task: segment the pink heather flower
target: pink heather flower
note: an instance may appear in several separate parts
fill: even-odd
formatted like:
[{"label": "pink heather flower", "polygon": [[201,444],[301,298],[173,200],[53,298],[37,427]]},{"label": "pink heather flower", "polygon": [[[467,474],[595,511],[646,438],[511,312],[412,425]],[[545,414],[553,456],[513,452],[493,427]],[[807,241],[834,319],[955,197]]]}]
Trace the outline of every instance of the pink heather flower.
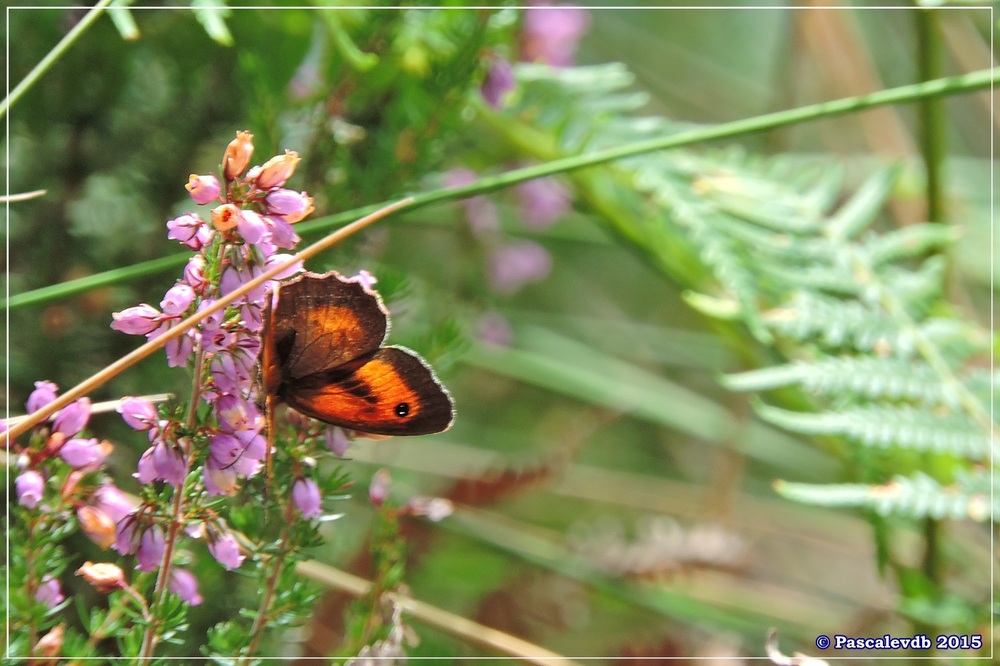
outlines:
[{"label": "pink heather flower", "polygon": [[[230,265],[221,274],[219,287],[221,296],[225,296],[259,276],[263,271],[259,266],[243,266],[238,268]],[[248,301],[259,305],[263,305],[266,295],[267,289],[266,285],[260,285],[247,294],[244,298]],[[243,299],[238,299],[235,303],[243,303]]]},{"label": "pink heather flower", "polygon": [[211,222],[213,227],[220,232],[228,231],[236,227],[242,212],[240,208],[233,204],[228,203],[219,206],[212,210],[211,215]]},{"label": "pink heather flower", "polygon": [[236,227],[239,234],[247,243],[257,245],[269,230],[267,223],[261,215],[251,210],[242,210],[237,219],[237,223]]},{"label": "pink heather flower", "polygon": [[193,607],[199,605],[203,602],[203,598],[199,592],[198,585],[196,577],[190,571],[183,569],[174,567],[171,572],[171,579],[168,586],[170,591],[176,594],[184,601]]},{"label": "pink heather flower", "polygon": [[166,237],[178,241],[192,250],[199,251],[211,240],[212,230],[197,214],[187,213],[167,222],[168,233]]},{"label": "pink heather flower", "polygon": [[366,270],[362,269],[355,275],[347,278],[347,282],[360,284],[366,291],[372,291],[373,287],[378,281],[376,277]]},{"label": "pink heather flower", "polygon": [[490,258],[489,279],[492,288],[499,293],[511,294],[517,291],[526,284],[544,279],[551,270],[552,263],[551,256],[543,247],[531,241],[522,241],[502,246],[493,251]]},{"label": "pink heather flower", "polygon": [[303,477],[296,480],[292,489],[292,498],[299,510],[305,518],[310,518],[318,516],[322,514],[321,503],[321,496],[319,488],[314,480]]},{"label": "pink heather flower", "polygon": [[117,522],[115,541],[112,548],[122,555],[127,555],[136,552],[139,546],[140,539],[140,535],[138,531],[139,524],[133,515]]},{"label": "pink heather flower", "polygon": [[152,571],[159,567],[162,559],[166,544],[164,535],[161,529],[158,525],[152,525],[142,533],[136,555],[138,563],[137,568],[142,571]]},{"label": "pink heather flower", "polygon": [[190,174],[189,181],[185,186],[194,202],[199,205],[207,204],[214,199],[218,198],[221,191],[221,186],[217,178],[213,175],[204,175]]},{"label": "pink heather flower", "polygon": [[[194,337],[198,333],[189,329],[187,332],[172,339],[167,342],[164,348],[167,358],[168,366],[173,367],[183,367],[193,352],[194,344]],[[175,322],[167,321],[157,330],[146,336],[151,340],[156,338],[170,330]]]},{"label": "pink heather flower", "polygon": [[268,226],[270,239],[275,248],[290,249],[295,247],[301,239],[294,230],[290,221],[284,216],[270,214],[272,215],[265,215],[264,219]]},{"label": "pink heather flower", "polygon": [[[304,270],[304,267],[301,261],[292,264],[288,269],[279,273],[275,276],[274,281],[270,281],[271,289],[273,292],[273,286],[277,281],[286,279]],[[283,263],[291,259],[293,255],[285,254],[274,254],[266,260],[265,270],[269,270],[275,266]]]},{"label": "pink heather flower", "polygon": [[302,215],[309,207],[313,205],[313,199],[304,192],[298,192],[290,189],[282,188],[277,188],[269,191],[265,198],[265,204],[269,213],[285,216],[289,216]]},{"label": "pink heather flower", "polygon": [[235,434],[239,431],[250,431],[255,432],[259,431],[263,424],[263,418],[256,406],[240,397],[233,395],[222,395],[216,403],[216,414],[222,431]]},{"label": "pink heather flower", "polygon": [[216,354],[210,363],[210,370],[215,387],[221,394],[235,394],[241,391],[244,387],[248,386],[252,376],[243,364],[239,362],[233,354],[220,352]]},{"label": "pink heather flower", "polygon": [[121,332],[134,335],[148,335],[157,329],[163,321],[162,313],[148,304],[143,304],[127,308],[120,312],[113,312],[112,328]]},{"label": "pink heather flower", "polygon": [[[466,213],[466,218],[473,232],[479,234],[499,229],[499,214],[495,205],[490,199],[482,195],[478,195],[461,201]],[[444,185],[449,188],[456,188],[466,186],[477,180],[475,172],[461,167],[447,172],[444,176]]]},{"label": "pink heather flower", "polygon": [[496,57],[492,59],[491,65],[481,86],[481,93],[487,104],[496,109],[502,108],[504,95],[515,88],[515,79],[510,64],[503,57]]},{"label": "pink heather flower", "polygon": [[88,424],[90,413],[90,400],[87,398],[81,398],[59,411],[56,415],[54,420],[53,431],[58,432],[70,437],[80,432]]},{"label": "pink heather flower", "polygon": [[209,541],[209,549],[212,556],[228,570],[239,567],[246,557],[240,554],[239,547],[235,539],[229,534],[225,534],[216,539]]},{"label": "pink heather flower", "polygon": [[153,429],[157,426],[158,418],[158,414],[154,405],[150,402],[141,398],[125,397],[116,409],[126,423],[133,429],[137,431],[147,431]]},{"label": "pink heather flower", "polygon": [[180,448],[169,444],[164,441],[160,441],[152,447],[151,460],[156,479],[161,479],[174,486],[178,486],[183,482],[187,472],[186,458]]},{"label": "pink heather flower", "polygon": [[526,228],[537,230],[543,230],[549,227],[570,208],[569,190],[554,178],[540,178],[518,184],[515,188],[521,203],[521,218]]},{"label": "pink heather flower", "polygon": [[349,445],[350,441],[344,429],[336,426],[327,426],[325,433],[325,438],[326,444],[330,450],[338,456],[342,457],[345,453]]},{"label": "pink heather flower", "polygon": [[388,496],[391,478],[389,472],[384,468],[378,470],[373,476],[369,488],[369,498],[372,503],[377,506],[381,506]]},{"label": "pink heather flower", "polygon": [[236,470],[231,466],[222,466],[214,456],[210,456],[205,463],[202,476],[206,491],[210,495],[231,495],[236,492],[238,487]]},{"label": "pink heather flower", "polygon": [[65,596],[62,592],[60,582],[50,574],[45,574],[35,594],[35,599],[49,608],[53,608],[57,606],[65,600]]},{"label": "pink heather flower", "polygon": [[191,286],[194,291],[199,294],[203,294],[206,288],[209,284],[208,280],[204,276],[205,260],[201,254],[194,254],[189,260],[185,267],[183,274],[184,282]]},{"label": "pink heather flower", "polygon": [[297,152],[286,149],[285,154],[273,157],[263,164],[256,178],[257,187],[262,190],[268,190],[282,186],[294,172],[296,166],[300,160]]},{"label": "pink heather flower", "polygon": [[168,290],[160,304],[163,309],[164,314],[175,317],[183,314],[188,310],[195,297],[194,290],[188,284],[178,283]]},{"label": "pink heather flower", "polygon": [[94,507],[102,512],[117,524],[130,514],[135,511],[138,505],[136,501],[114,485],[110,483],[106,483],[95,490],[92,500]]},{"label": "pink heather flower", "polygon": [[44,490],[45,481],[41,474],[33,470],[28,470],[19,475],[15,481],[15,488],[19,504],[30,509],[35,508],[42,498]]},{"label": "pink heather flower", "polygon": [[44,380],[35,382],[35,389],[29,396],[26,405],[27,411],[29,414],[39,410],[55,400],[58,393],[58,387],[54,382]]},{"label": "pink heather flower", "polygon": [[586,31],[589,23],[589,13],[582,9],[571,5],[563,5],[558,7],[534,7],[525,9],[522,38],[522,55],[524,60],[540,62],[557,67],[571,66],[574,61],[574,55],[580,39]]},{"label": "pink heather flower", "polygon": [[95,438],[86,439],[82,438],[73,438],[65,442],[59,450],[59,456],[67,463],[74,468],[95,467],[102,464],[110,451],[110,447],[105,447]]}]

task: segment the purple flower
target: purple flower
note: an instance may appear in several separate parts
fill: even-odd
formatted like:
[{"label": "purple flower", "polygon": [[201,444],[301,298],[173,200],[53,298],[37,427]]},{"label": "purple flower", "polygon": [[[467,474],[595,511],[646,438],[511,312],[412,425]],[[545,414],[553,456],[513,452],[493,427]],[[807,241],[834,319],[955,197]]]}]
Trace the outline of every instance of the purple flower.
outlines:
[{"label": "purple flower", "polygon": [[147,484],[157,480],[163,480],[175,486],[179,486],[183,481],[187,473],[185,456],[178,447],[172,446],[163,440],[159,440],[143,453],[139,460],[137,472],[134,476],[142,483]]},{"label": "purple flower", "polygon": [[152,447],[151,460],[157,479],[161,479],[175,486],[179,486],[183,482],[187,472],[187,466],[185,456],[179,447],[173,446],[164,441],[160,441]]},{"label": "purple flower", "polygon": [[301,239],[294,230],[291,224],[285,216],[277,215],[265,215],[264,218],[269,228],[271,241],[277,248],[288,249],[294,248]]},{"label": "purple flower", "polygon": [[190,285],[183,283],[178,283],[168,290],[160,304],[163,309],[164,314],[175,317],[184,314],[189,308],[195,297],[194,291]]},{"label": "purple flower", "polygon": [[33,470],[28,470],[19,475],[15,481],[15,488],[19,504],[30,509],[35,508],[43,496],[45,481],[41,474]]},{"label": "purple flower", "polygon": [[199,592],[197,580],[195,576],[191,572],[184,569],[174,567],[171,572],[171,579],[168,586],[171,592],[175,593],[184,601],[192,606],[196,606],[202,603],[203,599]]},{"label": "purple flower", "polygon": [[138,562],[137,569],[148,572],[156,569],[160,565],[165,549],[165,537],[160,527],[156,525],[152,525],[142,533],[136,554]]},{"label": "purple flower", "polygon": [[177,240],[192,250],[199,251],[211,240],[212,230],[208,225],[195,214],[186,214],[167,222],[168,234],[169,239]]},{"label": "purple flower", "polygon": [[137,502],[111,483],[106,483],[95,490],[93,497],[93,504],[95,508],[101,511],[117,524],[137,509]]},{"label": "purple flower", "polygon": [[246,557],[240,554],[239,547],[234,538],[229,534],[225,534],[215,539],[209,541],[209,549],[212,556],[228,570],[239,567]]},{"label": "purple flower", "polygon": [[[165,351],[167,358],[168,366],[173,367],[183,367],[193,352],[195,335],[197,337],[197,332],[190,329],[184,333],[171,339],[165,344]],[[151,340],[156,338],[170,330],[176,322],[167,321],[158,329],[146,337]]]},{"label": "purple flower", "polygon": [[236,470],[231,466],[225,466],[219,463],[215,456],[210,456],[204,464],[202,477],[206,490],[209,495],[230,495],[234,493],[238,487]]},{"label": "purple flower", "polygon": [[569,190],[554,178],[541,178],[520,183],[515,188],[521,203],[521,219],[526,227],[535,230],[543,230],[549,227],[570,208]]},{"label": "purple flower", "polygon": [[113,322],[111,326],[114,330],[133,335],[148,335],[157,329],[163,321],[162,313],[148,304],[143,304],[125,309],[120,312],[113,312]]},{"label": "purple flower", "polygon": [[344,429],[336,426],[327,426],[325,433],[325,438],[326,444],[330,450],[338,456],[342,457],[346,451],[349,445],[349,439]]},{"label": "purple flower", "polygon": [[27,412],[32,413],[44,407],[56,399],[58,391],[58,387],[54,382],[44,381],[35,382],[35,389],[29,396],[26,404]]},{"label": "purple flower", "polygon": [[102,464],[109,451],[95,438],[86,439],[82,438],[73,438],[65,442],[59,450],[59,456],[71,466],[78,469]]},{"label": "purple flower", "polygon": [[[270,287],[273,292],[273,286],[277,281],[286,279],[305,269],[301,261],[292,264],[289,268],[275,275],[274,280],[269,282]],[[285,254],[275,254],[268,258],[265,265],[265,269],[268,270],[291,259],[293,255]]]},{"label": "purple flower", "polygon": [[558,67],[567,67],[573,64],[575,52],[579,41],[589,25],[589,13],[582,9],[571,5],[564,5],[557,7],[534,7],[525,9],[522,38],[522,55],[524,60],[541,62]]},{"label": "purple flower", "polygon": [[322,514],[321,503],[321,496],[319,488],[314,480],[303,477],[296,480],[292,489],[292,498],[299,510],[305,518],[310,518],[318,516]]},{"label": "purple flower", "polygon": [[185,267],[183,274],[184,281],[193,288],[196,293],[203,294],[206,288],[209,284],[208,280],[204,276],[205,260],[201,254],[194,254],[189,260]]},{"label": "purple flower", "polygon": [[242,210],[240,215],[237,218],[237,230],[240,236],[248,243],[255,245],[259,243],[264,235],[269,231],[268,226],[263,217],[259,214],[251,210]]},{"label": "purple flower", "polygon": [[189,181],[185,186],[193,200],[196,204],[201,205],[207,204],[218,197],[221,191],[221,186],[217,178],[213,175],[202,175],[190,174]]},{"label": "purple flower", "polygon": [[56,415],[53,427],[54,432],[59,432],[69,437],[77,434],[84,428],[89,420],[91,404],[89,398],[81,398],[59,411]]},{"label": "purple flower", "polygon": [[492,252],[490,259],[489,280],[492,288],[499,293],[510,294],[517,291],[526,284],[544,279],[550,273],[552,262],[551,257],[543,247],[531,241],[521,241],[499,247]]},{"label": "purple flower", "polygon": [[384,468],[378,470],[372,477],[369,487],[369,498],[372,503],[377,506],[381,506],[388,496],[391,478],[389,472]]},{"label": "purple flower", "polygon": [[36,600],[50,608],[54,608],[65,600],[65,596],[62,592],[60,582],[50,574],[45,574],[40,585],[37,589],[35,595]]},{"label": "purple flower", "polygon": [[502,108],[503,96],[515,88],[515,79],[510,65],[503,57],[496,57],[492,59],[491,65],[481,86],[481,93],[485,101],[496,110]]},{"label": "purple flower", "polygon": [[222,395],[216,403],[216,414],[222,431],[235,434],[240,431],[258,432],[263,425],[263,418],[256,406],[240,397],[233,395]]},{"label": "purple flower", "polygon": [[131,397],[124,397],[116,410],[121,415],[124,421],[133,429],[137,431],[147,431],[153,429],[157,426],[158,416],[156,409],[152,403],[143,399]]},{"label": "purple flower", "polygon": [[300,215],[305,211],[313,204],[313,200],[304,192],[297,192],[293,190],[284,188],[278,188],[268,192],[264,201],[269,213],[285,216],[286,215]]},{"label": "purple flower", "polygon": [[135,552],[139,546],[140,536],[138,532],[139,523],[133,515],[117,522],[115,542],[112,548],[122,555],[127,555]]}]

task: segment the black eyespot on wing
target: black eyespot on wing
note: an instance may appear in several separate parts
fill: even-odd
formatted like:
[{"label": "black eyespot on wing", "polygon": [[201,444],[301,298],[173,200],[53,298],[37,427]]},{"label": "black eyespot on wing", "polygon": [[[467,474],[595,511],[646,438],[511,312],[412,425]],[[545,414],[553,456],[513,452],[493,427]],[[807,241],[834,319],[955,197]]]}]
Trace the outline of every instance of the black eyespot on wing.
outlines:
[{"label": "black eyespot on wing", "polygon": [[410,412],[410,408],[409,404],[405,402],[401,402],[396,406],[394,411],[396,415],[402,418],[407,416]]}]

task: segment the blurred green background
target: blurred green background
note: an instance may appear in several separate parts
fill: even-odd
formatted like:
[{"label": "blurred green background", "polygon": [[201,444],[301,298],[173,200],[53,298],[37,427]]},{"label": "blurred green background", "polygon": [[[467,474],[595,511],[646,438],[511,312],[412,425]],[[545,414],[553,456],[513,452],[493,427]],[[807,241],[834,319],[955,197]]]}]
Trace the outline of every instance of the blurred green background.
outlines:
[{"label": "blurred green background", "polygon": [[[776,626],[783,650],[813,653],[816,634],[913,634],[912,618],[900,612],[900,583],[879,570],[873,526],[862,512],[795,504],[773,493],[774,479],[828,484],[849,479],[850,455],[759,422],[744,395],[723,390],[718,375],[776,362],[779,354],[756,344],[741,328],[711,322],[681,300],[685,290],[703,289],[709,278],[679,232],[663,241],[691,262],[666,270],[608,224],[607,210],[641,221],[653,205],[641,195],[622,197],[614,168],[595,167],[559,184],[572,204],[543,230],[522,223],[530,204],[514,189],[494,192],[475,209],[449,202],[394,218],[318,258],[310,270],[373,271],[394,316],[390,341],[418,349],[435,367],[458,405],[454,428],[438,436],[353,443],[347,466],[358,488],[315,559],[366,576],[371,512],[364,489],[376,468],[391,469],[393,496],[442,495],[456,502],[456,514],[440,523],[407,522],[407,583],[414,597],[566,655],[643,658],[655,656],[744,658],[762,655],[766,631]],[[607,125],[551,121],[576,101],[512,91],[508,106],[494,113],[481,102],[478,87],[497,57],[517,62],[525,48],[522,9],[336,9],[132,10],[139,38],[127,42],[105,16],[11,109],[8,142],[10,193],[44,188],[45,197],[9,206],[7,284],[11,295],[179,253],[164,222],[194,207],[182,189],[189,173],[211,173],[237,128],[254,132],[257,164],[288,147],[304,157],[290,185],[317,198],[314,218],[444,186],[456,168],[487,176],[588,147]],[[574,57],[578,66],[621,62],[633,76],[621,91],[641,96],[635,116],[659,117],[667,132],[915,82],[919,76],[918,8],[898,9],[592,9]],[[136,346],[138,341],[110,330],[111,313],[142,301],[155,305],[180,273],[181,266],[9,312],[8,405],[17,414],[36,379],[50,379],[67,389]],[[907,105],[825,120],[690,150],[689,156],[724,162],[727,151],[821,159],[843,167],[847,194],[878,163],[904,165],[882,226],[890,228],[925,220],[916,110]],[[965,233],[950,251],[949,296],[971,318],[988,327],[991,265],[990,97],[985,92],[946,99],[948,220]],[[945,587],[952,593],[954,627],[983,631],[992,559],[989,529],[958,520],[947,524]],[[935,40],[945,75],[991,67],[989,11],[966,8],[940,13]],[[82,15],[82,10],[52,9],[9,11],[11,82],[19,81]],[[200,579],[206,603],[192,610],[192,639],[176,653],[192,655],[204,631],[256,593],[252,585],[207,563]],[[300,635],[271,637],[271,654],[328,653],[337,647],[347,596],[331,590]],[[190,380],[156,355],[99,389],[92,400],[170,391],[184,397]],[[143,444],[111,415],[91,422],[117,444],[113,465],[126,489]],[[412,621],[420,639],[410,655],[461,657],[492,654]],[[544,250],[513,287],[497,287],[501,251],[529,241]],[[892,551],[913,565],[921,558],[922,524],[903,520],[894,526]],[[497,226],[480,226],[483,206],[496,212]],[[101,555],[81,541],[81,559]]]}]

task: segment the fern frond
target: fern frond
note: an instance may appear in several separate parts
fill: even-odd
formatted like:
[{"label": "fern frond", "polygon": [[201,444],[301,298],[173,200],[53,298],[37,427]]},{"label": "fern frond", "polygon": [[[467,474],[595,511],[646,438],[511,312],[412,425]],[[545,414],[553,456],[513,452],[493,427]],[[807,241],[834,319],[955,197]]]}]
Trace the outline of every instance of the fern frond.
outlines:
[{"label": "fern frond", "polygon": [[923,255],[930,251],[945,248],[959,238],[954,228],[944,225],[926,223],[913,225],[894,230],[878,235],[872,235],[865,240],[863,246],[872,265],[877,266]]},{"label": "fern frond", "polygon": [[797,290],[786,307],[776,308],[764,313],[763,318],[771,329],[798,342],[816,342],[828,348],[839,349],[849,348],[864,352],[891,350],[894,354],[905,357],[912,354],[914,346],[911,334],[900,330],[900,323],[876,307],[857,301],[845,301],[802,290]]},{"label": "fern frond", "polygon": [[832,241],[841,241],[854,238],[870,225],[881,211],[899,174],[899,168],[889,168],[879,171],[868,178],[841,209],[833,216],[824,232]]},{"label": "fern frond", "polygon": [[973,460],[983,460],[989,457],[990,440],[976,424],[963,416],[948,415],[940,416],[908,406],[856,406],[844,408],[837,412],[807,413],[789,411],[757,402],[755,406],[757,412],[764,420],[792,431],[812,435],[836,435],[845,436],[869,446],[880,447],[899,447],[922,451],[951,454]]},{"label": "fern frond", "polygon": [[[910,477],[897,477],[886,485],[845,484],[827,485],[804,484],[779,481],[774,484],[775,490],[782,496],[800,502],[826,506],[859,507],[871,508],[881,515],[902,514],[915,518],[958,519],[987,520],[991,514],[990,497],[990,477],[985,471],[959,475],[953,485],[944,486],[929,476],[919,472]],[[995,499],[992,507],[994,515],[1000,503]]]},{"label": "fern frond", "polygon": [[732,390],[745,391],[763,391],[797,384],[812,393],[836,397],[852,395],[869,400],[907,400],[927,405],[941,404],[950,407],[958,406],[958,397],[938,379],[931,367],[922,361],[909,361],[897,358],[861,357],[826,357],[816,361],[799,361],[788,365],[776,366],[725,376],[722,380],[723,385]]}]

